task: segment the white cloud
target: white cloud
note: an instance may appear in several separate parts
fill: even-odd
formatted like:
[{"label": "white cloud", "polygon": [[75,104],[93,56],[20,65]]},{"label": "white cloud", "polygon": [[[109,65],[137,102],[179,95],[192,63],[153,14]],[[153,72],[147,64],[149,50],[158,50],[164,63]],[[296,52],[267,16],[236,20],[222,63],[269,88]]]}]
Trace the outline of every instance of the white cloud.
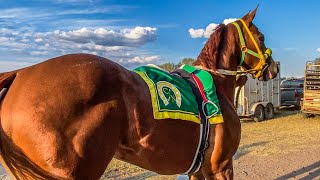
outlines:
[{"label": "white cloud", "polygon": [[25,49],[32,48],[36,49],[49,47],[58,49],[64,47],[77,48],[79,49],[84,48],[88,50],[95,50],[107,52],[110,51],[116,51],[124,48],[121,47],[138,47],[147,43],[155,40],[157,36],[156,33],[157,28],[145,27],[141,27],[140,26],[130,29],[126,28],[126,29],[116,31],[100,28],[93,30],[88,29],[84,28],[78,30],[66,31],[62,31],[58,30],[50,32],[20,32],[9,29],[4,28],[0,29],[0,46],[3,47],[24,47]]},{"label": "white cloud", "polygon": [[[132,6],[118,5],[110,5],[106,7],[94,6],[84,3],[83,6],[77,6],[69,9],[52,6],[48,9],[31,8],[31,7],[8,8],[0,9],[1,12],[0,17],[0,27],[13,27],[16,29],[23,29],[21,28],[32,29],[40,27],[43,30],[51,30],[56,29],[55,27],[63,28],[65,30],[71,30],[75,27],[79,28],[86,27],[94,28],[98,25],[102,26],[113,25],[118,22],[127,21],[129,20],[125,19],[113,19],[107,16],[109,18],[101,18],[101,14],[107,15],[120,13],[128,11],[137,8]],[[100,15],[93,19],[90,15],[94,15],[96,14]],[[91,17],[85,16],[87,15]]]},{"label": "white cloud", "polygon": [[209,38],[210,36],[215,30],[218,26],[219,24],[218,24],[213,23],[209,24],[206,28],[204,35],[205,38]]},{"label": "white cloud", "polygon": [[24,61],[25,62],[15,61],[5,61],[1,60],[0,63],[0,72],[4,72],[18,69],[28,66],[32,65],[32,63]]},{"label": "white cloud", "polygon": [[9,38],[5,37],[0,37],[0,44],[9,42]]},{"label": "white cloud", "polygon": [[32,51],[31,50],[30,55],[36,56],[43,55],[47,55],[48,53],[48,51]]},{"label": "white cloud", "polygon": [[145,37],[146,36],[151,36],[155,35],[156,30],[157,30],[156,28],[146,27],[142,27],[138,26],[133,29],[125,29],[123,32],[125,37],[129,39],[141,39]]},{"label": "white cloud", "polygon": [[156,34],[157,29],[149,27],[141,27],[139,26],[132,29],[127,28],[119,31],[109,30],[103,28],[99,28],[95,30],[91,30],[86,28],[78,29],[80,30],[66,31],[61,31],[57,30],[53,32],[39,33],[39,36],[43,36],[47,38],[53,38],[57,41],[61,41],[60,40],[83,44],[87,43],[91,43],[93,42],[98,45],[109,46],[125,46],[136,47],[152,41],[156,40],[157,35]]},{"label": "white cloud", "polygon": [[42,42],[44,40],[42,38],[39,38],[35,39],[35,42]]},{"label": "white cloud", "polygon": [[203,37],[205,31],[202,29],[196,29],[190,28],[189,30],[189,34],[190,34],[192,38],[199,38]]},{"label": "white cloud", "polygon": [[147,55],[136,56],[129,54],[131,53],[125,53],[127,54],[123,54],[123,59],[122,57],[119,61],[119,63],[129,68],[132,68],[137,66],[146,65],[151,63],[155,63],[160,60],[160,56],[156,55],[146,56]]},{"label": "white cloud", "polygon": [[[205,31],[204,29],[195,29],[191,28],[189,29],[189,33],[192,38],[209,38],[210,36],[215,30],[219,25],[220,24],[215,23],[211,23],[206,27]],[[232,18],[228,18],[230,19],[225,19],[223,22],[223,24],[228,24],[237,20],[238,19]]]},{"label": "white cloud", "polygon": [[320,48],[317,48],[316,51],[319,52],[320,52]]},{"label": "white cloud", "polygon": [[[46,32],[23,31],[8,29],[4,28],[0,29],[0,47],[2,52],[14,54],[24,55],[28,57],[42,57],[42,61],[47,58],[69,53],[89,53],[103,56],[120,63],[128,67],[150,63],[158,60],[160,57],[156,55],[152,55],[137,50],[140,46],[153,41],[156,39],[156,28],[139,26],[131,29],[128,28],[116,30],[102,28],[92,29],[83,28],[70,31],[62,31],[58,30]],[[143,54],[138,56],[137,53]]]},{"label": "white cloud", "polygon": [[223,22],[223,24],[227,24],[226,25],[235,21],[239,19],[233,18],[228,18],[230,19],[225,19]]},{"label": "white cloud", "polygon": [[139,57],[137,56],[133,58],[128,60],[128,63],[137,63],[142,64],[154,62],[154,61],[159,60],[159,56],[155,56]]}]

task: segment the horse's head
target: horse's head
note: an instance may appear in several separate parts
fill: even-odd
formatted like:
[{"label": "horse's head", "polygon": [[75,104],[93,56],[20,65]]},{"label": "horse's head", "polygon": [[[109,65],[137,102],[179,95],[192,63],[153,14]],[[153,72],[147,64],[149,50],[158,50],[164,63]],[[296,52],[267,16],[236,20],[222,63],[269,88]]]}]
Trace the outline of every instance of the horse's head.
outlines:
[{"label": "horse's head", "polygon": [[272,53],[271,48],[267,48],[264,42],[264,36],[252,22],[255,16],[257,9],[257,7],[254,11],[250,12],[240,19],[227,26],[234,26],[237,30],[239,35],[238,44],[240,50],[241,56],[239,63],[240,66],[244,68],[247,72],[251,73],[254,77],[264,81],[275,78],[279,71],[277,63],[273,59],[271,55]]},{"label": "horse's head", "polygon": [[[254,11],[250,12],[240,19],[227,25],[221,24],[216,28],[214,33],[210,37],[206,44],[199,55],[194,65],[199,65],[211,72],[215,74],[221,74],[229,76],[234,76],[238,74],[248,73],[252,74],[254,78],[265,81],[275,78],[279,71],[277,63],[274,62],[271,56],[272,52],[270,48],[266,48],[264,41],[264,36],[252,22],[255,16],[257,8]],[[237,67],[242,67],[241,72],[237,71]]]}]

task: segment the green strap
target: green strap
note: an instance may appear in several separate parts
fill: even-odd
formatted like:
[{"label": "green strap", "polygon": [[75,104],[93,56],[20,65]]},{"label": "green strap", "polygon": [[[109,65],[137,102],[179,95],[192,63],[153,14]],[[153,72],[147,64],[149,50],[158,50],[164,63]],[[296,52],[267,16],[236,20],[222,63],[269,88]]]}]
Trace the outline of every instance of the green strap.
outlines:
[{"label": "green strap", "polygon": [[[245,40],[244,39],[240,26],[235,22],[231,23],[236,26],[234,27],[236,27],[238,32],[241,45],[242,48],[244,47],[246,48]],[[242,50],[244,49],[241,49],[242,53],[242,54],[239,65],[241,66],[243,64],[245,56],[246,51]]]},{"label": "green strap", "polygon": [[231,23],[236,27],[238,32],[241,45],[241,49],[242,53],[240,61],[239,66],[242,66],[243,63],[245,58],[245,54],[247,51],[247,53],[256,57],[260,59],[260,58],[259,54],[247,48],[242,31],[239,25],[235,22]]},{"label": "green strap", "polygon": [[258,58],[260,58],[259,54],[249,49],[247,50],[248,54],[250,54]]},{"label": "green strap", "polygon": [[244,62],[245,54],[247,52],[243,51],[242,50],[242,54],[241,59],[239,65],[240,66],[242,66],[243,62]]},{"label": "green strap", "polygon": [[237,28],[240,40],[241,46],[244,47],[246,46],[244,38],[240,27],[236,22],[231,23],[234,24],[236,27]]}]

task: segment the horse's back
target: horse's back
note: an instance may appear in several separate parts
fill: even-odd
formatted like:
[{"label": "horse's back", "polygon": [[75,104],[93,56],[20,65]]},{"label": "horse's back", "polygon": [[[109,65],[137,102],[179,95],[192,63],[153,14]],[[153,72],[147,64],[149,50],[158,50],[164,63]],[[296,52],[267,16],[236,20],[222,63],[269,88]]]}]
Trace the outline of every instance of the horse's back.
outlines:
[{"label": "horse's back", "polygon": [[[76,173],[101,174],[115,151],[119,137],[121,119],[125,118],[116,110],[123,106],[120,90],[123,81],[129,73],[126,69],[111,61],[94,55],[75,54],[58,57],[27,68],[22,69],[15,72],[16,76],[1,105],[1,135],[2,151],[6,152],[1,154],[7,163],[12,163],[12,166],[17,166],[24,161],[33,162],[22,165],[26,166],[17,168],[31,169],[32,173],[44,178],[45,172],[52,172],[52,177],[65,178],[84,176]],[[11,171],[17,167],[8,167]],[[12,157],[19,152],[20,156]],[[118,122],[110,121],[117,118]]]}]

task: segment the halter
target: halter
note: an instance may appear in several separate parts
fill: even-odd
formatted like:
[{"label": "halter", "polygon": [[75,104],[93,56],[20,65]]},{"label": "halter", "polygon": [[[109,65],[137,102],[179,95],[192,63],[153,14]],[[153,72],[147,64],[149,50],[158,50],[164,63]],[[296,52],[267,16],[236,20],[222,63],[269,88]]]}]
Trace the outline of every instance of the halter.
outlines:
[{"label": "halter", "polygon": [[234,71],[221,69],[217,69],[217,72],[221,74],[227,75],[231,75],[244,74],[251,73],[256,78],[260,77],[262,73],[267,67],[266,59],[271,56],[272,52],[270,48],[267,48],[263,55],[257,43],[249,29],[245,23],[242,19],[239,19],[242,23],[250,38],[254,44],[256,48],[257,52],[250,50],[246,45],[242,31],[238,23],[234,22],[232,24],[236,27],[238,32],[241,45],[241,57],[240,61],[239,66],[242,66],[243,63],[245,58],[246,53],[247,53],[258,58],[259,58],[259,62],[253,69],[242,71]]}]

